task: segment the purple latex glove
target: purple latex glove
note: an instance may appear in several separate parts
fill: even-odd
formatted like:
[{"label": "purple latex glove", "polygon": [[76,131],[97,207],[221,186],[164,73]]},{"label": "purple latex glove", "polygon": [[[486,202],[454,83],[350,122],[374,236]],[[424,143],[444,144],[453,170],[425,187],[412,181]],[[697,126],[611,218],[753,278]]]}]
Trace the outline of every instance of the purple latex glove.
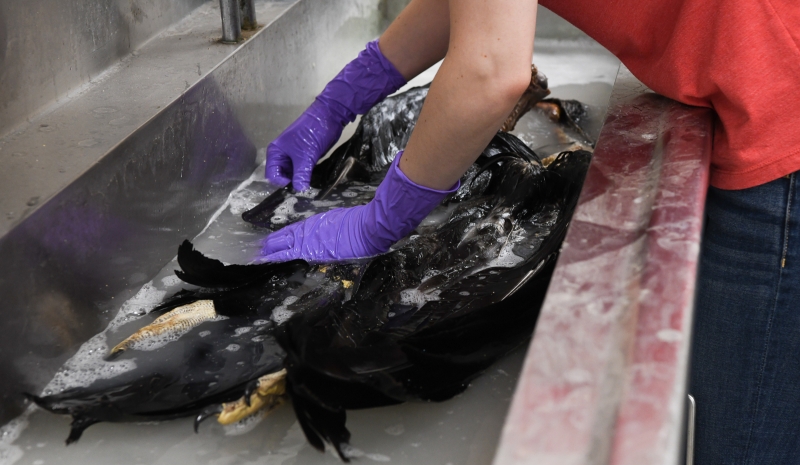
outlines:
[{"label": "purple latex glove", "polygon": [[335,209],[290,225],[269,235],[265,240],[263,252],[267,261],[286,261],[294,259],[303,259],[310,262],[328,262],[373,256],[385,252],[397,241],[413,231],[426,216],[449,194],[458,190],[459,182],[449,191],[440,191],[417,185],[403,174],[398,165],[402,151],[395,158],[385,178],[378,188],[372,201],[362,206]]},{"label": "purple latex glove", "polygon": [[380,51],[377,40],[367,44],[366,48],[333,79],[305,112],[267,147],[266,179],[273,183],[284,185],[291,181],[295,190],[302,191],[309,188],[312,170],[321,156],[325,154],[339,138],[345,125],[355,120],[356,114],[364,114],[374,105],[404,85],[406,80]]}]

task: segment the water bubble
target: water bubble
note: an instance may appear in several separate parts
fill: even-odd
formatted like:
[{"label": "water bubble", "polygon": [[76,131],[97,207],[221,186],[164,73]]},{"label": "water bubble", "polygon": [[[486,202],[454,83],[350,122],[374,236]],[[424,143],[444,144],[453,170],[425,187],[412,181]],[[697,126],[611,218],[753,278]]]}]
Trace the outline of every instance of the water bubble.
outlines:
[{"label": "water bubble", "polygon": [[404,425],[402,424],[396,424],[398,425],[391,426],[385,429],[386,433],[393,436],[397,436],[401,435],[405,432]]},{"label": "water bubble", "polygon": [[92,110],[93,113],[100,114],[106,114],[113,113],[118,111],[118,109],[111,107],[99,107]]},{"label": "water bubble", "polygon": [[85,139],[78,142],[76,144],[80,147],[92,147],[98,144],[99,142],[98,140],[91,138],[93,139]]},{"label": "water bubble", "polygon": [[251,331],[252,329],[252,327],[251,327],[247,326],[249,327],[244,327],[236,328],[235,331],[235,336],[239,336],[243,334],[245,334]]},{"label": "water bubble", "polygon": [[110,120],[108,124],[112,126],[121,126],[126,125],[130,122],[131,118],[129,116],[125,115],[111,120]]}]

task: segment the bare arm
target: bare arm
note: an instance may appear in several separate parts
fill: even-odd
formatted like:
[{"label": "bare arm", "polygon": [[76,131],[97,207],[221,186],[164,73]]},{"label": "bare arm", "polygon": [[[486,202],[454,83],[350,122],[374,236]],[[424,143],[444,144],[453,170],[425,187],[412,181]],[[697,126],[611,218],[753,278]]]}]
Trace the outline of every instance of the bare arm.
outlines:
[{"label": "bare arm", "polygon": [[412,0],[403,10],[382,35],[379,42],[381,51],[405,78],[409,80],[439,61],[445,56],[448,46],[450,30],[450,24],[448,0]]},{"label": "bare arm", "polygon": [[[413,77],[440,59],[444,49],[446,57],[433,82],[416,127],[411,136],[400,164],[401,169],[413,182],[436,189],[447,189],[455,183],[488,144],[530,82],[530,66],[533,50],[537,0],[449,0],[414,0],[395,21],[381,38],[381,50],[406,78]],[[444,33],[446,29],[449,33],[445,42]]]},{"label": "bare arm", "polygon": [[446,54],[443,64],[433,82],[420,116],[403,156],[399,159],[400,169],[393,163],[371,201],[365,205],[329,211],[292,224],[267,236],[263,251],[268,261],[284,261],[298,258],[321,262],[371,256],[387,251],[393,243],[411,232],[450,191],[457,180],[482,151],[509,114],[529,83],[537,0],[415,0],[380,39],[380,50],[405,78],[413,77]]}]

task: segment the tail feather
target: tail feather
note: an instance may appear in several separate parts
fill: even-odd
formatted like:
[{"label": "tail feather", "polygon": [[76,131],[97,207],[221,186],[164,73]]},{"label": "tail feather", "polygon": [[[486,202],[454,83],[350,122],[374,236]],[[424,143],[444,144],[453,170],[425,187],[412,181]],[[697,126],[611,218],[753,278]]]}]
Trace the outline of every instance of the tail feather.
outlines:
[{"label": "tail feather", "polygon": [[178,255],[178,263],[181,269],[175,272],[180,279],[187,283],[208,288],[234,288],[244,286],[269,275],[289,275],[301,270],[308,270],[308,264],[300,259],[282,263],[268,263],[249,265],[225,265],[220,261],[206,257],[200,252],[194,249],[193,244],[186,239],[179,248]]},{"label": "tail feather", "polygon": [[151,310],[151,312],[165,312],[184,305],[190,304],[204,297],[200,295],[195,291],[182,289],[170,297],[167,298],[162,302]]},{"label": "tail feather", "polygon": [[348,445],[350,438],[350,433],[346,426],[346,413],[344,409],[328,410],[300,395],[287,385],[287,391],[291,399],[296,416],[307,439],[314,448],[320,451],[324,451],[324,443],[326,442],[332,445],[343,462],[350,462],[344,451],[344,447]]},{"label": "tail feather", "polygon": [[77,442],[80,438],[85,430],[90,426],[100,421],[90,417],[82,416],[73,416],[73,420],[71,424],[70,432],[65,442],[67,446],[68,445]]},{"label": "tail feather", "polygon": [[68,409],[54,407],[52,402],[50,402],[45,398],[40,397],[32,394],[27,393],[23,393],[24,397],[34,403],[39,407],[48,411],[52,413],[59,414],[67,414],[69,413]]}]

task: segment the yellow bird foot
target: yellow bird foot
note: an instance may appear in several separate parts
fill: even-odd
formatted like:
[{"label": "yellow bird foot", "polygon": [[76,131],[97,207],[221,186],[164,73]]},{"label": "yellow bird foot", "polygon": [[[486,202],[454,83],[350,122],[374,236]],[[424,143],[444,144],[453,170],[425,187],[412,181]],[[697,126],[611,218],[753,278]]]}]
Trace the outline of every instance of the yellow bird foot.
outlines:
[{"label": "yellow bird foot", "polygon": [[235,401],[222,404],[222,410],[217,419],[220,424],[227,425],[235,423],[259,411],[266,409],[267,414],[285,402],[286,398],[285,381],[287,372],[284,368],[280,371],[262,376],[258,380],[258,387],[250,394],[249,405],[244,396]]},{"label": "yellow bird foot", "polygon": [[176,308],[160,316],[150,324],[140,329],[114,347],[109,355],[115,355],[128,349],[139,350],[155,349],[162,346],[169,342],[176,340],[193,328],[206,321],[220,318],[215,311],[213,301],[209,300],[201,300]]}]

